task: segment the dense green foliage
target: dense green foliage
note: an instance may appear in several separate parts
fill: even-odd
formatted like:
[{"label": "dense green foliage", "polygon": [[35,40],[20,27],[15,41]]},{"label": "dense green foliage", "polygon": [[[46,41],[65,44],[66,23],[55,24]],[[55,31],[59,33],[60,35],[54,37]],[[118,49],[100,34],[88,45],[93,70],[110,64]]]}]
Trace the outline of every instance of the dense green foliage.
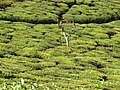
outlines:
[{"label": "dense green foliage", "polygon": [[[9,6],[13,0],[7,0],[8,2],[3,1],[8,4],[5,4],[5,8],[8,5],[8,6],[5,10],[1,11],[0,12],[0,19],[8,20],[13,21],[23,21],[33,23],[57,23],[57,19],[61,14],[65,13],[63,16],[64,18],[69,20],[73,20],[78,23],[88,23],[92,22],[99,23],[108,22],[114,20],[116,20],[120,18],[120,4],[119,0],[112,0],[108,1],[102,0],[77,0],[77,4],[74,4],[73,1],[75,0],[26,0],[23,2],[19,2],[13,3],[13,4]],[[4,7],[3,4],[2,7]],[[65,12],[68,11],[67,13]]]},{"label": "dense green foliage", "polygon": [[[48,90],[48,89],[53,90],[57,89],[60,90],[119,90],[120,86],[120,19],[119,21],[120,15],[120,0],[77,0],[77,4],[73,4],[74,0],[27,0],[23,1],[15,0],[17,1],[9,0],[0,0],[0,87],[4,89],[3,84],[8,86],[8,90],[12,87],[16,87],[20,86],[20,90],[27,88],[30,89],[32,85],[35,89],[34,84],[39,86],[36,90],[40,88]],[[71,36],[69,37],[70,45],[69,47],[66,47],[66,43],[63,34],[57,24],[57,18],[61,16],[68,20],[73,20],[78,23],[67,23],[63,24],[65,30],[67,34],[71,32]],[[25,85],[23,84],[23,80],[19,81],[22,77],[25,81]],[[15,85],[11,83],[16,82]],[[79,24],[83,22],[85,24]]]},{"label": "dense green foliage", "polygon": [[3,9],[12,4],[13,0],[0,0],[0,8],[2,8]]},{"label": "dense green foliage", "polygon": [[74,18],[75,22],[80,23],[88,23],[92,22],[99,23],[110,22],[108,21],[116,20],[120,18],[120,2],[116,0],[116,3],[115,0],[111,0],[108,2],[107,2],[104,0],[100,2],[98,1],[100,0],[79,0],[77,4],[78,5],[73,5],[72,8],[70,8],[68,12],[64,15],[64,18],[73,20]]},{"label": "dense green foliage", "polygon": [[[83,25],[76,24],[77,28],[76,32],[70,37],[70,47],[66,49],[64,38],[63,38],[61,33],[57,26],[58,25],[53,24],[49,25],[45,24],[46,25],[38,24],[32,24],[17,22],[4,21],[0,21],[0,28],[1,26],[0,35],[0,52],[1,50],[0,55],[1,59],[0,62],[1,72],[0,77],[1,77],[0,81],[2,82],[6,81],[10,83],[12,79],[12,81],[17,79],[18,78],[23,78],[29,83],[32,79],[32,81],[40,83],[52,88],[53,82],[59,90],[59,88],[78,88],[80,87],[92,89],[98,88],[96,89],[107,88],[116,88],[116,89],[120,87],[119,82],[120,82],[119,77],[120,63],[119,58],[120,60],[120,45],[119,47],[120,42],[119,37],[120,39],[120,26],[119,28],[120,21],[117,21],[105,24],[87,24],[89,25],[81,24]],[[66,25],[67,29],[71,29],[71,23],[70,25]]]}]

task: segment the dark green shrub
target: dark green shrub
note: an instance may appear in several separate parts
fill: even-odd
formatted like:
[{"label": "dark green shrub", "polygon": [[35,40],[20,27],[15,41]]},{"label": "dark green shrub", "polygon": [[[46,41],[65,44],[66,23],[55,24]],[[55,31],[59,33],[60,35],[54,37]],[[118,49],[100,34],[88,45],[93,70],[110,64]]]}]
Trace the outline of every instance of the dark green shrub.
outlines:
[{"label": "dark green shrub", "polygon": [[3,78],[7,79],[14,78],[15,78],[15,75],[14,75],[10,73],[5,73],[1,71],[0,72],[0,77]]},{"label": "dark green shrub", "polygon": [[[64,18],[69,20],[68,16],[69,17],[70,17],[76,21],[74,22],[81,23],[92,23],[90,22],[95,23],[103,23],[108,22],[110,21],[119,19],[119,15],[118,13],[120,12],[119,9],[120,8],[117,4],[114,6],[114,5],[109,3],[105,4],[103,1],[99,2],[90,0],[79,0],[77,5],[73,5],[69,10],[64,16]],[[115,6],[119,8],[115,9],[117,8],[115,8]],[[110,8],[105,8],[108,7]],[[83,19],[84,18],[86,19]]]},{"label": "dark green shrub", "polygon": [[9,6],[13,3],[13,0],[0,0],[0,8],[4,9]]},{"label": "dark green shrub", "polygon": [[0,58],[4,58],[4,55],[7,53],[5,51],[1,50],[0,51]]},{"label": "dark green shrub", "polygon": [[88,23],[89,21],[89,17],[83,14],[81,15],[77,15],[79,16],[75,15],[74,20],[75,18],[75,22],[80,23]]}]

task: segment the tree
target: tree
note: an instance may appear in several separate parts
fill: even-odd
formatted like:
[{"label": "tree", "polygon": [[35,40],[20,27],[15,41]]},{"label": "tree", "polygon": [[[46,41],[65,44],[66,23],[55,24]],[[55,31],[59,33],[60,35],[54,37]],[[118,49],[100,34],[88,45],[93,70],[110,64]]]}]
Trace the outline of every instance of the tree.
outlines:
[{"label": "tree", "polygon": [[[71,23],[75,21],[67,20],[66,20],[62,18],[63,19],[58,19],[58,26],[61,30],[62,31],[66,42],[66,46],[69,47],[69,37],[70,37],[72,33],[67,33],[65,30],[64,26],[62,25],[65,23]],[[75,26],[75,22],[74,25],[75,29],[76,27]],[[71,28],[71,32],[73,31]],[[74,31],[75,31],[75,30],[74,29]]]}]

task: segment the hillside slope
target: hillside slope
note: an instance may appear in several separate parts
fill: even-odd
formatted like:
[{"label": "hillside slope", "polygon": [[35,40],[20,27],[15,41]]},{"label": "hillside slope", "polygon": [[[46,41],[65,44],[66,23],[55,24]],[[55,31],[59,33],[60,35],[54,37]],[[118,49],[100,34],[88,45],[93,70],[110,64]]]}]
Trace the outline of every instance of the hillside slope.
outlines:
[{"label": "hillside slope", "polygon": [[[77,4],[72,1],[74,0],[28,0],[20,2],[13,2],[13,0],[4,1],[1,0],[0,3],[0,82],[1,86],[5,81],[9,85],[17,81],[22,77],[28,85],[31,82],[35,82],[44,86],[42,87],[48,87],[52,90],[56,88],[59,90],[74,90],[83,88],[83,90],[120,90],[120,19],[120,0],[110,0],[106,1],[102,0],[77,0]],[[57,17],[62,17],[68,20],[75,20],[75,27],[73,23],[67,23],[63,24],[66,33],[71,35],[69,38],[70,46],[66,48],[66,43],[63,34],[57,24]]]}]

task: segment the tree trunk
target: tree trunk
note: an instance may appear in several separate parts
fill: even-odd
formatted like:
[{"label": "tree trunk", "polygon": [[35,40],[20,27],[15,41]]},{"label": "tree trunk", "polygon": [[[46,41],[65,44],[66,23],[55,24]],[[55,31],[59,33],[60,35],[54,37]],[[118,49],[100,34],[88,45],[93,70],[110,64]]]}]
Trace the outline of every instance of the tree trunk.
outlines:
[{"label": "tree trunk", "polygon": [[63,34],[66,41],[66,46],[69,47],[69,35],[65,34],[67,33],[65,32],[63,27],[61,28],[63,33]]},{"label": "tree trunk", "polygon": [[65,40],[66,40],[66,46],[69,47],[69,36],[65,34],[67,33],[63,32]]}]

